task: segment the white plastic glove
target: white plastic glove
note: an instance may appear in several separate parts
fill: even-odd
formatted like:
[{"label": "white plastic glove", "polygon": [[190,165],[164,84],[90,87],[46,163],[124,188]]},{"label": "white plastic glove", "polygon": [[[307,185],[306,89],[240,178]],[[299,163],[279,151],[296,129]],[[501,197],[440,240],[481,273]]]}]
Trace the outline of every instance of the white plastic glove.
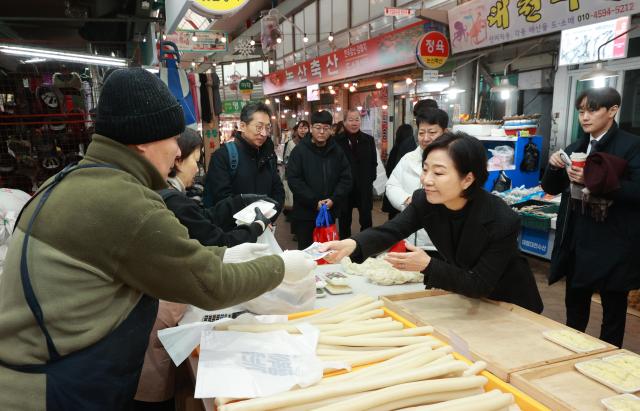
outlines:
[{"label": "white plastic glove", "polygon": [[298,250],[286,250],[281,255],[285,265],[284,280],[292,282],[299,281],[307,276],[316,268],[317,264],[308,253]]},{"label": "white plastic glove", "polygon": [[266,244],[245,243],[236,246],[227,248],[223,257],[223,263],[239,263],[249,261],[263,256],[270,255],[269,246]]}]

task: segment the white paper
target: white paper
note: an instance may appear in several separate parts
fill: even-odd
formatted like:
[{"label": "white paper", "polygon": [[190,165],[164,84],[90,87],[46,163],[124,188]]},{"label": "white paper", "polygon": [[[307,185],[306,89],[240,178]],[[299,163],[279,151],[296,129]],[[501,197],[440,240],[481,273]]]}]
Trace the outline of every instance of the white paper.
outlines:
[{"label": "white paper", "polygon": [[315,383],[321,379],[323,374],[323,366],[315,354],[319,332],[316,328],[309,325],[300,325],[303,335],[291,335],[284,331],[279,331],[260,333],[251,333],[228,331],[204,331],[202,335],[195,392],[195,398],[227,397],[235,398],[251,398],[267,396],[286,391],[297,385],[304,387]]},{"label": "white paper", "polygon": [[273,217],[276,213],[275,206],[273,203],[263,200],[259,200],[247,206],[232,216],[234,219],[241,222],[241,223],[248,224],[252,223],[255,219],[255,207],[258,207],[263,214],[268,218]]}]

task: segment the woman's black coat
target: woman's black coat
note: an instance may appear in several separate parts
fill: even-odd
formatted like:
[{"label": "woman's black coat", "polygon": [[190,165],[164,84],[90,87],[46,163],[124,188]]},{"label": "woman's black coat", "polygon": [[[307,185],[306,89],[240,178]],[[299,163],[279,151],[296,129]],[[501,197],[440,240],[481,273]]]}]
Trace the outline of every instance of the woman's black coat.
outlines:
[{"label": "woman's black coat", "polygon": [[392,220],[378,227],[372,228],[355,235],[353,239],[357,242],[360,256],[357,250],[354,254],[356,261],[383,251],[421,228],[425,229],[444,260],[433,258],[424,273],[424,282],[427,288],[437,288],[476,298],[486,297],[495,300],[512,303],[538,313],[542,312],[543,304],[533,275],[526,259],[522,256],[518,247],[517,238],[520,231],[520,218],[503,200],[482,190],[478,192],[469,205],[457,250],[452,249],[451,231],[447,209],[442,205],[427,202],[424,190],[420,189],[414,192],[410,205]]}]

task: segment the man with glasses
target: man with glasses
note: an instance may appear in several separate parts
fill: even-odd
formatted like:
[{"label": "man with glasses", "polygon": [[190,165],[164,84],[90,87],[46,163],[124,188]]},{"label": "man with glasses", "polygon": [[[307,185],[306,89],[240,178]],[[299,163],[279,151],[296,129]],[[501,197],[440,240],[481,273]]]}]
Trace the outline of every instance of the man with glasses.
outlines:
[{"label": "man with glasses", "polygon": [[241,194],[257,194],[266,195],[277,202],[276,209],[278,213],[272,218],[273,222],[282,209],[284,202],[284,188],[277,169],[277,159],[274,149],[274,144],[270,137],[271,131],[271,112],[268,106],[263,103],[250,103],[243,107],[240,117],[240,130],[239,137],[235,141],[224,144],[226,149],[218,150],[211,156],[205,184],[204,205],[210,207],[229,197]]},{"label": "man with glasses", "polygon": [[341,207],[347,199],[352,186],[352,178],[349,163],[344,153],[331,137],[332,116],[329,111],[314,111],[311,115],[311,131],[310,136],[305,137],[292,151],[287,165],[286,176],[293,195],[293,208],[291,214],[292,223],[298,240],[298,249],[303,249],[312,244],[313,231],[315,227],[315,218],[322,204],[326,204],[335,221]]}]

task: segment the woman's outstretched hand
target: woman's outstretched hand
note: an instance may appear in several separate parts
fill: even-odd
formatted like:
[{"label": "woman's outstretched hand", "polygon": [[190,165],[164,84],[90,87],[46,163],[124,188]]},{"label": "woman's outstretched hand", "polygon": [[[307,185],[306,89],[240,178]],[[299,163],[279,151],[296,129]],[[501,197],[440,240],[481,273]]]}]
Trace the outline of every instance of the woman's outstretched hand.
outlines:
[{"label": "woman's outstretched hand", "polygon": [[322,252],[329,251],[331,252],[323,258],[328,262],[335,264],[340,262],[344,257],[351,255],[356,248],[356,244],[355,240],[349,239],[344,240],[327,242],[322,244],[318,250]]},{"label": "woman's outstretched hand", "polygon": [[411,244],[406,243],[407,252],[402,253],[392,252],[389,253],[385,256],[385,260],[391,264],[394,268],[403,271],[421,272],[426,269],[432,259],[425,251]]}]

